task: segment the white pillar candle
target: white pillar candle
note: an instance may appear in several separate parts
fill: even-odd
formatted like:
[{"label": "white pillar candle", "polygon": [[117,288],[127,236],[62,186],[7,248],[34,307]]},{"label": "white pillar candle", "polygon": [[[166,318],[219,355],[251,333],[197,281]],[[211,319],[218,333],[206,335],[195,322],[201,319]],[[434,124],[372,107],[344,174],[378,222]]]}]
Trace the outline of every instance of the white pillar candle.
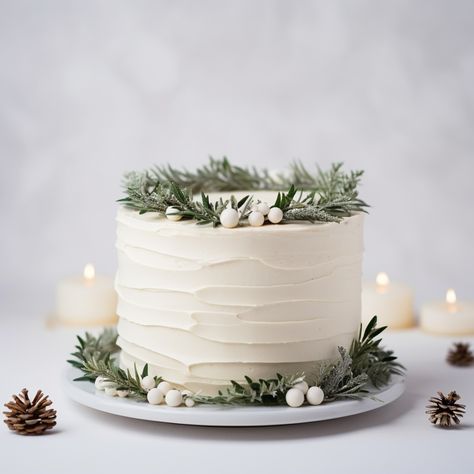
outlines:
[{"label": "white pillar candle", "polygon": [[396,329],[405,328],[413,326],[413,292],[408,286],[397,282],[391,282],[387,274],[382,272],[377,275],[375,282],[364,282],[362,292],[362,321],[365,326],[375,314],[378,319],[378,325],[383,326],[387,326],[392,329]]},{"label": "white pillar candle", "polygon": [[446,300],[428,303],[422,306],[420,319],[421,321],[421,328],[425,331],[438,334],[453,335],[470,335],[474,334],[474,302],[458,302],[454,289],[449,289],[446,294]]},{"label": "white pillar candle", "polygon": [[113,284],[113,279],[105,276],[95,275],[95,270],[92,264],[87,264],[84,269],[83,276],[75,276],[64,278],[58,282],[56,293],[56,315],[59,321],[63,323],[75,325],[89,325],[110,324],[116,322],[116,314],[117,296]]}]

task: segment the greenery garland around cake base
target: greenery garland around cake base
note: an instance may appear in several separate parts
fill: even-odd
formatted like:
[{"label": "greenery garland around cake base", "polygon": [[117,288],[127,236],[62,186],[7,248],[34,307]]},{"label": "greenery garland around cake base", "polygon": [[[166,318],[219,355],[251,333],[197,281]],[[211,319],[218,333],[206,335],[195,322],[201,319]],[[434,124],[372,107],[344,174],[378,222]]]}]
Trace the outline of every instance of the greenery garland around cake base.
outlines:
[{"label": "greenery garland around cake base", "polygon": [[354,339],[348,351],[342,347],[338,347],[339,357],[335,363],[315,364],[317,374],[311,377],[301,373],[290,375],[276,374],[274,378],[254,380],[245,376],[245,382],[230,381],[229,387],[213,396],[196,393],[174,387],[161,377],[148,375],[148,364],[140,372],[135,365],[133,372],[119,367],[116,356],[120,349],[116,344],[117,334],[114,329],[105,329],[97,338],[87,332],[84,337],[77,336],[78,343],[69,363],[84,373],[74,381],[89,381],[95,384],[96,388],[111,396],[128,397],[155,405],[165,403],[169,406],[192,406],[196,404],[219,405],[286,405],[297,407],[306,404],[316,405],[342,399],[351,399],[374,398],[374,389],[381,389],[390,382],[392,375],[403,375],[405,370],[391,350],[382,349],[380,335],[387,327],[377,327],[377,317],[374,316],[363,331],[362,324],[359,330],[358,337]]}]

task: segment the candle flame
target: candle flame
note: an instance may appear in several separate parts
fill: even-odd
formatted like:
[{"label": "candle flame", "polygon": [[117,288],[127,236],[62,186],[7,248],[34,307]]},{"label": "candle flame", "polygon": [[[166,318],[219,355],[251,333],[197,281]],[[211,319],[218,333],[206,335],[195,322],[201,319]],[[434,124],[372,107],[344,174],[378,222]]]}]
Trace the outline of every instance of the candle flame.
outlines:
[{"label": "candle flame", "polygon": [[390,283],[389,277],[388,277],[387,273],[383,272],[381,272],[377,274],[376,279],[376,283],[378,286],[385,287]]},{"label": "candle flame", "polygon": [[446,302],[449,304],[455,304],[457,300],[455,290],[450,288],[450,289],[447,290],[446,295]]},{"label": "candle flame", "polygon": [[85,265],[83,273],[84,278],[89,281],[93,280],[95,277],[95,269],[93,264],[89,263]]}]

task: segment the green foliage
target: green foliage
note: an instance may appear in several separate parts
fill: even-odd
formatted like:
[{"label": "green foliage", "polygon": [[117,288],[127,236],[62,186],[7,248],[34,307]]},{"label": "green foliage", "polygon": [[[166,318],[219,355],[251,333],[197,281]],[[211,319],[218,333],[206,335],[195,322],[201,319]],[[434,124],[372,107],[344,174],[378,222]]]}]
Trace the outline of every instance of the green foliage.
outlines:
[{"label": "green foliage", "polygon": [[[75,347],[76,351],[72,353],[73,359],[67,361],[73,366],[81,370],[84,375],[75,379],[77,381],[87,381],[94,382],[97,377],[102,376],[105,381],[115,383],[118,390],[128,390],[131,397],[141,400],[146,400],[147,393],[141,386],[141,379],[148,375],[148,365],[146,364],[140,374],[135,366],[132,374],[128,369],[125,371],[118,366],[113,356],[120,348],[116,345],[117,335],[116,330],[110,329],[106,329],[97,337],[93,336],[87,332],[83,338],[77,335],[78,343]],[[156,377],[156,383],[162,381],[162,377]]]},{"label": "green foliage", "polygon": [[359,331],[358,338],[353,340],[350,349],[350,354],[352,358],[352,370],[355,375],[366,374],[370,382],[377,388],[384,386],[389,382],[391,375],[402,375],[405,369],[400,363],[396,362],[397,357],[393,355],[393,351],[387,350],[380,347],[381,338],[376,339],[386,328],[386,326],[377,327],[377,318],[375,315],[370,321],[364,331],[361,323]]},{"label": "green foliage", "polygon": [[224,391],[219,391],[218,395],[214,396],[207,396],[196,394],[191,397],[198,403],[205,404],[240,405],[272,405],[285,404],[285,398],[286,392],[296,384],[304,380],[304,375],[284,376],[280,374],[276,374],[276,378],[253,380],[249,377],[245,377],[247,384],[241,384],[233,380],[231,382],[231,386]]},{"label": "green foliage", "polygon": [[358,399],[367,397],[369,393],[366,387],[368,379],[367,375],[363,373],[354,376],[352,368],[353,361],[351,357],[344,348],[340,346],[338,350],[340,356],[340,360],[333,364],[323,364],[320,369],[320,374],[318,379],[315,383],[323,390],[325,397],[325,401],[332,401],[337,399],[346,398]]},{"label": "green foliage", "polygon": [[[342,172],[342,163],[333,164],[329,171],[318,170],[313,176],[300,162],[292,163],[289,175],[282,174],[272,177],[266,169],[262,171],[231,165],[227,158],[220,160],[210,158],[209,164],[193,172],[175,169],[170,166],[160,167],[141,173],[133,172],[125,175],[124,186],[126,196],[118,201],[126,206],[136,210],[140,213],[153,212],[164,214],[169,205],[176,207],[176,213],[187,219],[194,219],[200,224],[219,225],[219,214],[229,205],[241,211],[241,221],[249,215],[253,200],[252,196],[247,196],[238,203],[233,195],[227,200],[220,199],[213,204],[204,192],[248,190],[279,190],[274,206],[281,208],[284,213],[284,219],[289,222],[297,220],[331,222],[338,222],[344,217],[356,212],[365,212],[367,204],[358,198],[357,188],[363,171],[353,171],[349,174]],[[200,193],[200,199],[193,198],[196,193]]]}]

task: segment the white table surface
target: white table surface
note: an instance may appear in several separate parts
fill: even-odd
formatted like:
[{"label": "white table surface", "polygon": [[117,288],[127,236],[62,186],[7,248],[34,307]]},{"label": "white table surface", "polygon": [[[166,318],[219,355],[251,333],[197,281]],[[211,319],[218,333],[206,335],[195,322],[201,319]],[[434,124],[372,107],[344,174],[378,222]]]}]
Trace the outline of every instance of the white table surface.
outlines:
[{"label": "white table surface", "polygon": [[[385,345],[394,349],[408,369],[407,391],[399,400],[388,406],[369,413],[331,421],[289,426],[256,428],[213,428],[182,426],[133,420],[100,413],[69,401],[61,389],[61,375],[68,354],[73,348],[76,329],[46,329],[43,319],[20,318],[11,314],[0,321],[0,358],[1,364],[0,397],[3,404],[24,387],[34,391],[39,387],[51,397],[58,412],[58,425],[50,434],[38,437],[23,437],[10,432],[5,426],[0,429],[0,472],[5,474],[34,472],[39,473],[131,472],[226,473],[273,473],[308,472],[312,473],[367,472],[399,473],[404,472],[455,473],[474,472],[474,459],[471,451],[474,440],[474,368],[454,368],[445,363],[446,350],[456,338],[428,336],[416,330],[389,333],[384,337]],[[439,390],[446,392],[456,388],[468,410],[460,427],[448,430],[439,429],[428,423],[425,408],[428,398]]]}]

